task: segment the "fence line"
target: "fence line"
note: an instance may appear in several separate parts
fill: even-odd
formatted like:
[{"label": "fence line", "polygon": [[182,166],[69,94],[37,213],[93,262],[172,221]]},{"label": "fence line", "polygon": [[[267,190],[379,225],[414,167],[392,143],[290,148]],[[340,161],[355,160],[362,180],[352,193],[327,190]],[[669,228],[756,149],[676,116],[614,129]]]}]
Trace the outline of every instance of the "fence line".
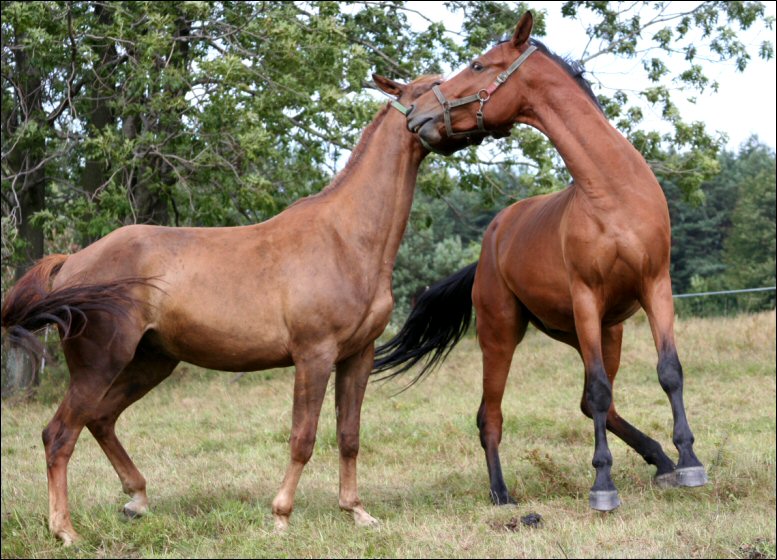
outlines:
[{"label": "fence line", "polygon": [[754,292],[773,291],[777,288],[773,286],[771,287],[767,287],[744,289],[721,291],[701,292],[697,293],[679,294],[673,295],[673,298],[683,298],[714,295],[719,295],[741,293]]}]

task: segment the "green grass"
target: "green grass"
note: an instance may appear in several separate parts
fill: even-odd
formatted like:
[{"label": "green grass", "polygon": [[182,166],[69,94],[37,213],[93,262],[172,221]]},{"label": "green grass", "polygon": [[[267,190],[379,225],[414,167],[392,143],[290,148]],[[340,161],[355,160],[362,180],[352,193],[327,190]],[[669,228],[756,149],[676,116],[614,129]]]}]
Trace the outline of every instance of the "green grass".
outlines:
[{"label": "green grass", "polygon": [[[84,539],[77,548],[65,549],[48,533],[46,476],[40,433],[58,405],[34,403],[2,405],[2,557],[541,557],[730,557],[759,558],[775,556],[775,312],[735,318],[682,320],[677,326],[679,349],[686,376],[685,399],[698,455],[708,468],[710,483],[704,488],[661,490],[651,484],[654,469],[613,435],[609,439],[614,458],[613,477],[624,505],[610,515],[589,510],[587,496],[594,477],[592,423],[578,411],[583,379],[581,362],[574,351],[532,330],[517,351],[504,400],[505,431],[501,448],[506,481],[520,503],[512,509],[489,506],[487,474],[474,420],[480,397],[480,353],[474,338],[463,341],[440,370],[419,385],[395,397],[399,384],[371,384],[363,409],[359,469],[360,495],[369,512],[381,520],[379,529],[359,530],[337,506],[338,461],[331,386],[322,414],[316,450],[301,479],[289,533],[275,536],[270,507],[287,464],[293,378],[290,370],[251,373],[232,383],[234,374],[213,374],[185,365],[122,416],[116,431],[147,480],[152,513],[141,519],[127,522],[118,511],[127,500],[109,463],[88,431],[83,433],[69,467],[70,503],[75,528]],[[644,316],[638,315],[627,323],[621,368],[614,391],[620,414],[658,440],[673,457],[671,409],[655,375],[656,355]],[[511,521],[533,511],[543,516],[543,526],[531,529]]]}]

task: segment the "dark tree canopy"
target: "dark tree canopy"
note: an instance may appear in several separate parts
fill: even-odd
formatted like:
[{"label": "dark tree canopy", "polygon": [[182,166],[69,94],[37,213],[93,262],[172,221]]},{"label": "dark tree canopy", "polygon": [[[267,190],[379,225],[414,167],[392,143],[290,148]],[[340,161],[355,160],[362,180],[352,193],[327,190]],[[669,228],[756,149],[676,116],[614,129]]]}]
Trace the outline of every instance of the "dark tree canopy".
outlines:
[{"label": "dark tree canopy", "polygon": [[[449,34],[442,24],[428,20],[420,29],[409,24],[410,9],[405,2],[52,2],[2,2],[2,233],[3,285],[43,253],[76,250],[126,223],[211,226],[252,223],[269,218],[295,200],[325,186],[379,105],[364,89],[373,71],[403,80],[455,66],[487,48],[495,38],[509,32],[530,3],[453,1],[446,8],[464,16],[463,30]],[[712,64],[734,64],[743,71],[752,57],[772,58],[773,46],[769,41],[748,49],[747,33],[773,24],[761,2],[704,2],[694,5],[665,2],[567,2],[557,8],[572,19],[583,13],[597,22],[587,30],[592,42],[584,53],[575,54],[583,62],[605,56],[639,58],[653,86],[638,93],[618,91],[599,96],[611,120],[639,148],[657,172],[681,189],[687,199],[702,200],[703,182],[716,174],[722,141],[709,134],[702,123],[684,123],[673,101],[679,95],[716,89],[706,74]],[[534,129],[519,126],[508,140],[492,144],[498,154],[484,162],[482,152],[473,149],[451,159],[429,158],[418,181],[422,190],[437,197],[457,189],[476,192],[481,200],[506,200],[565,187],[567,175],[552,145]],[[641,117],[631,97],[642,97],[659,107],[673,131],[667,134],[638,128]],[[681,51],[688,66],[677,75],[668,71],[667,55]],[[553,34],[540,10],[536,12],[535,35]],[[591,75],[596,90],[602,79]]]}]

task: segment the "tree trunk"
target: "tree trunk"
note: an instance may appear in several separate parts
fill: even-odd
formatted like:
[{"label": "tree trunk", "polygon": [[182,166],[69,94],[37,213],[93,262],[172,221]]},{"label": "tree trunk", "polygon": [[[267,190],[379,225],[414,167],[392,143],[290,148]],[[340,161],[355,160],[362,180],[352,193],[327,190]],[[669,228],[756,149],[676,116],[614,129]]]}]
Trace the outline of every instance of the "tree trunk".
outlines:
[{"label": "tree trunk", "polygon": [[[37,212],[45,209],[45,137],[39,132],[15,144],[7,157],[7,163],[15,178],[12,182],[19,202],[19,236],[25,243],[23,258],[16,266],[15,275],[18,280],[31,264],[43,256],[43,233],[40,227],[31,223],[32,216]],[[18,104],[8,119],[8,132],[13,135],[31,120],[36,122],[38,131],[44,130],[48,127],[42,105],[42,80],[38,69],[31,65],[26,50],[22,46],[24,37],[17,33],[15,39],[14,59],[15,63],[14,74]]]},{"label": "tree trunk", "polygon": [[[92,39],[90,45],[100,61],[94,68],[95,78],[87,87],[87,98],[91,104],[87,112],[88,118],[87,130],[92,134],[100,134],[106,127],[115,125],[115,118],[109,103],[114,97],[116,93],[116,87],[114,75],[114,62],[117,56],[115,44],[112,39],[104,36],[100,39]],[[86,159],[81,176],[81,185],[87,197],[94,197],[106,180],[107,165],[105,159]],[[98,23],[106,27],[113,23],[113,5],[97,3],[94,8]],[[82,239],[83,244],[87,245],[97,240],[89,235]]]}]

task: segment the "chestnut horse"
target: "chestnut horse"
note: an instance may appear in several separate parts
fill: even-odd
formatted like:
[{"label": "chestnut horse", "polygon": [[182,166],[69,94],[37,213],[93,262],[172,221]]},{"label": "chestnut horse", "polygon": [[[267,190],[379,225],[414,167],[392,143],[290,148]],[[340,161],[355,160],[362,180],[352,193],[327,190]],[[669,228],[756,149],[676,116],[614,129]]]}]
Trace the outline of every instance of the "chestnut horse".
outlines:
[{"label": "chestnut horse", "polygon": [[375,83],[385,92],[400,99],[383,108],[363,134],[346,167],[323,192],[299,201],[265,223],[242,227],[216,228],[176,228],[136,225],[121,228],[73,255],[52,255],[41,260],[9,291],[2,308],[2,325],[16,341],[30,338],[30,332],[50,322],[58,323],[70,375],[70,388],[43,435],[48,473],[50,530],[67,544],[77,539],[67,504],[67,465],[82,427],[87,426],[106,454],[131,500],[123,509],[128,516],[138,516],[147,510],[146,482],[113,432],[116,419],[129,406],[171,374],[179,360],[218,370],[247,371],[296,365],[289,464],[272,508],[277,530],[287,528],[301,471],[313,452],[322,400],[334,365],[340,473],[339,507],[351,513],[357,526],[377,523],[358,500],[356,471],[361,406],[374,355],[374,342],[388,323],[393,306],[391,280],[396,254],[408,219],[419,165],[428,152],[407,128],[404,107],[439,81],[428,76],[405,85],[374,75]]},{"label": "chestnut horse", "polygon": [[[408,126],[432,149],[450,153],[452,137],[457,143],[473,131],[505,133],[515,122],[529,124],[544,133],[559,151],[575,181],[564,191],[523,200],[501,211],[485,231],[480,260],[431,288],[421,298],[400,334],[377,351],[376,372],[402,366],[398,374],[420,361],[426,361],[419,377],[443,359],[467,329],[474,301],[483,360],[483,398],[476,418],[489,472],[491,497],[495,504],[515,503],[504,484],[498,450],[502,434],[501,403],[513,354],[530,323],[551,337],[574,347],[582,357],[586,374],[581,404],[582,412],[593,419],[595,442],[593,462],[597,474],[588,499],[593,509],[612,511],[620,502],[610,474],[612,459],[605,436],[607,428],[657,468],[656,479],[661,486],[697,486],[706,483],[706,471],[693,452],[693,436],[686,418],[682,396],[683,376],[673,333],[674,314],[669,270],[670,252],[670,227],[667,203],[656,178],[642,156],[606,119],[579,67],[574,69],[530,36],[533,20],[530,12],[521,17],[512,38],[472,61],[468,68],[416,100],[408,116]],[[620,361],[623,322],[641,307],[647,314],[658,355],[658,381],[669,397],[674,420],[673,441],[680,455],[676,466],[659,445],[617,414],[611,392]]]}]

